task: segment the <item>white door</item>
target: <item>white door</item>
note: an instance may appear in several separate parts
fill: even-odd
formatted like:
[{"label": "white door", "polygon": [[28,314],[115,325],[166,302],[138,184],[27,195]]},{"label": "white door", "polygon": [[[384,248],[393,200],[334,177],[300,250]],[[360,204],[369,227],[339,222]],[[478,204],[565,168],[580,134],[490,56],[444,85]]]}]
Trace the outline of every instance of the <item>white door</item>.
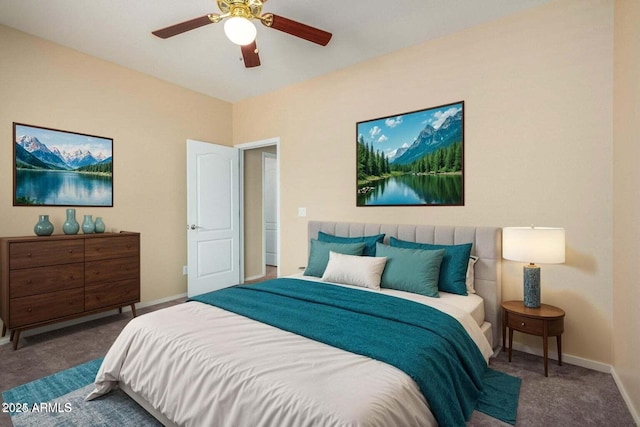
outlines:
[{"label": "white door", "polygon": [[270,153],[263,153],[263,201],[264,223],[265,259],[266,265],[274,266],[278,266],[277,239],[277,199],[277,155]]},{"label": "white door", "polygon": [[240,278],[240,216],[239,193],[239,149],[191,140],[187,140],[187,189],[188,253],[188,297],[239,284]]}]

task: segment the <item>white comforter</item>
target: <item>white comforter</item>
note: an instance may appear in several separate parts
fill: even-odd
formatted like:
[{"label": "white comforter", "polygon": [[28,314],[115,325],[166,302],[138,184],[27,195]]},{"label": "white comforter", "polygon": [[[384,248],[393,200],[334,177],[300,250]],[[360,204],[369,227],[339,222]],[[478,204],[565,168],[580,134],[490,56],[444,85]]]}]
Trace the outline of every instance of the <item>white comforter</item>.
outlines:
[{"label": "white comforter", "polygon": [[[108,352],[96,378],[95,389],[87,398],[91,399],[109,392],[121,381],[165,416],[179,425],[200,427],[205,426],[415,426],[436,425],[436,421],[415,382],[399,369],[381,362],[347,352],[199,302],[189,302],[137,317],[127,325]],[[424,297],[427,303],[446,312],[459,320],[476,343],[487,361],[493,350],[471,316],[436,299]]]}]

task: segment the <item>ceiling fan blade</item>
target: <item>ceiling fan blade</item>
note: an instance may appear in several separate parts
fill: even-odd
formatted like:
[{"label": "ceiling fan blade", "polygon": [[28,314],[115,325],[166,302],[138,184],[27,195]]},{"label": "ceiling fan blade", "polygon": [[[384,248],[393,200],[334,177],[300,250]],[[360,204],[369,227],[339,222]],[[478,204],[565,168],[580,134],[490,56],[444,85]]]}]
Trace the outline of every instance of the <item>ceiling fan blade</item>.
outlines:
[{"label": "ceiling fan blade", "polygon": [[203,16],[186,21],[164,28],[151,32],[158,37],[164,39],[201,27],[215,22],[212,18],[213,14]]},{"label": "ceiling fan blade", "polygon": [[333,34],[287,18],[272,14],[264,14],[261,19],[262,23],[267,26],[275,29],[320,45],[325,46],[328,44]]},{"label": "ceiling fan blade", "polygon": [[255,41],[250,44],[241,46],[242,55],[244,60],[245,67],[250,68],[260,66],[260,59],[258,54],[257,45]]}]

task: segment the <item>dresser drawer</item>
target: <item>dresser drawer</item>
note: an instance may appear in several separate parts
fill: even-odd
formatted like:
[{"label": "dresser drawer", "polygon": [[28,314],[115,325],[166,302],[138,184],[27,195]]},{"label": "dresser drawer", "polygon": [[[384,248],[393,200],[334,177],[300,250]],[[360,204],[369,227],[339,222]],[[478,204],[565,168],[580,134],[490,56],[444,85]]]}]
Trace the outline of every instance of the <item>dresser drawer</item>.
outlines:
[{"label": "dresser drawer", "polygon": [[84,312],[84,288],[79,288],[24,297],[12,299],[10,311],[10,325],[7,325],[12,329],[31,324],[53,320],[62,317]]},{"label": "dresser drawer", "polygon": [[110,235],[109,238],[99,238],[87,239],[85,243],[85,257],[86,261],[100,260],[125,257],[138,257],[139,251],[139,236],[123,235]]},{"label": "dresser drawer", "polygon": [[138,259],[130,258],[115,258],[106,260],[87,262],[85,265],[85,284],[88,285],[130,279],[139,277],[140,272],[140,268]]},{"label": "dresser drawer", "polygon": [[139,283],[138,279],[131,279],[121,281],[87,286],[85,290],[85,310],[89,311],[103,307],[133,304],[131,303],[139,302],[140,298]]},{"label": "dresser drawer", "polygon": [[72,263],[80,262],[84,261],[84,240],[52,240],[50,241],[18,242],[11,243],[9,247],[9,267],[11,270]]},{"label": "dresser drawer", "polygon": [[513,313],[509,313],[508,316],[507,326],[512,329],[536,335],[543,335],[544,327],[544,320],[540,319],[534,319]]},{"label": "dresser drawer", "polygon": [[10,270],[10,298],[15,298],[38,294],[45,293],[74,288],[83,287],[84,283],[84,263],[76,263],[70,264],[15,270]]}]

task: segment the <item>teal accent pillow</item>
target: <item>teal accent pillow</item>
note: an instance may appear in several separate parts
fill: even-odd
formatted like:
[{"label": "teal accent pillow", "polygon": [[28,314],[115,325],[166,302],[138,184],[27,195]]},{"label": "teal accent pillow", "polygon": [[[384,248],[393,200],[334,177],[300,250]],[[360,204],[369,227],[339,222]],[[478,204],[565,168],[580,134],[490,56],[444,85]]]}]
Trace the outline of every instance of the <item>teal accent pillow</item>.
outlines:
[{"label": "teal accent pillow", "polygon": [[394,247],[417,249],[430,250],[444,249],[445,252],[440,271],[438,286],[439,290],[460,295],[467,295],[466,277],[472,244],[444,245],[410,242],[390,237],[390,245]]},{"label": "teal accent pillow", "polygon": [[310,246],[310,252],[307,266],[303,274],[309,276],[322,277],[329,260],[329,255],[331,251],[348,255],[361,255],[365,246],[365,243],[350,243],[352,244],[340,243],[322,242],[315,239],[311,239]]},{"label": "teal accent pillow", "polygon": [[365,245],[362,255],[365,256],[376,256],[376,243],[382,243],[385,236],[385,234],[373,235],[369,236],[353,237],[342,237],[329,234],[320,231],[318,234],[318,240],[323,242],[338,243],[359,243],[363,242]]},{"label": "teal accent pillow", "polygon": [[441,265],[445,251],[444,249],[436,250],[408,249],[388,246],[378,243],[376,249],[376,256],[387,258],[385,269],[382,275],[380,284],[381,288],[388,288],[420,294],[431,297],[439,298],[438,289],[438,280]]}]

